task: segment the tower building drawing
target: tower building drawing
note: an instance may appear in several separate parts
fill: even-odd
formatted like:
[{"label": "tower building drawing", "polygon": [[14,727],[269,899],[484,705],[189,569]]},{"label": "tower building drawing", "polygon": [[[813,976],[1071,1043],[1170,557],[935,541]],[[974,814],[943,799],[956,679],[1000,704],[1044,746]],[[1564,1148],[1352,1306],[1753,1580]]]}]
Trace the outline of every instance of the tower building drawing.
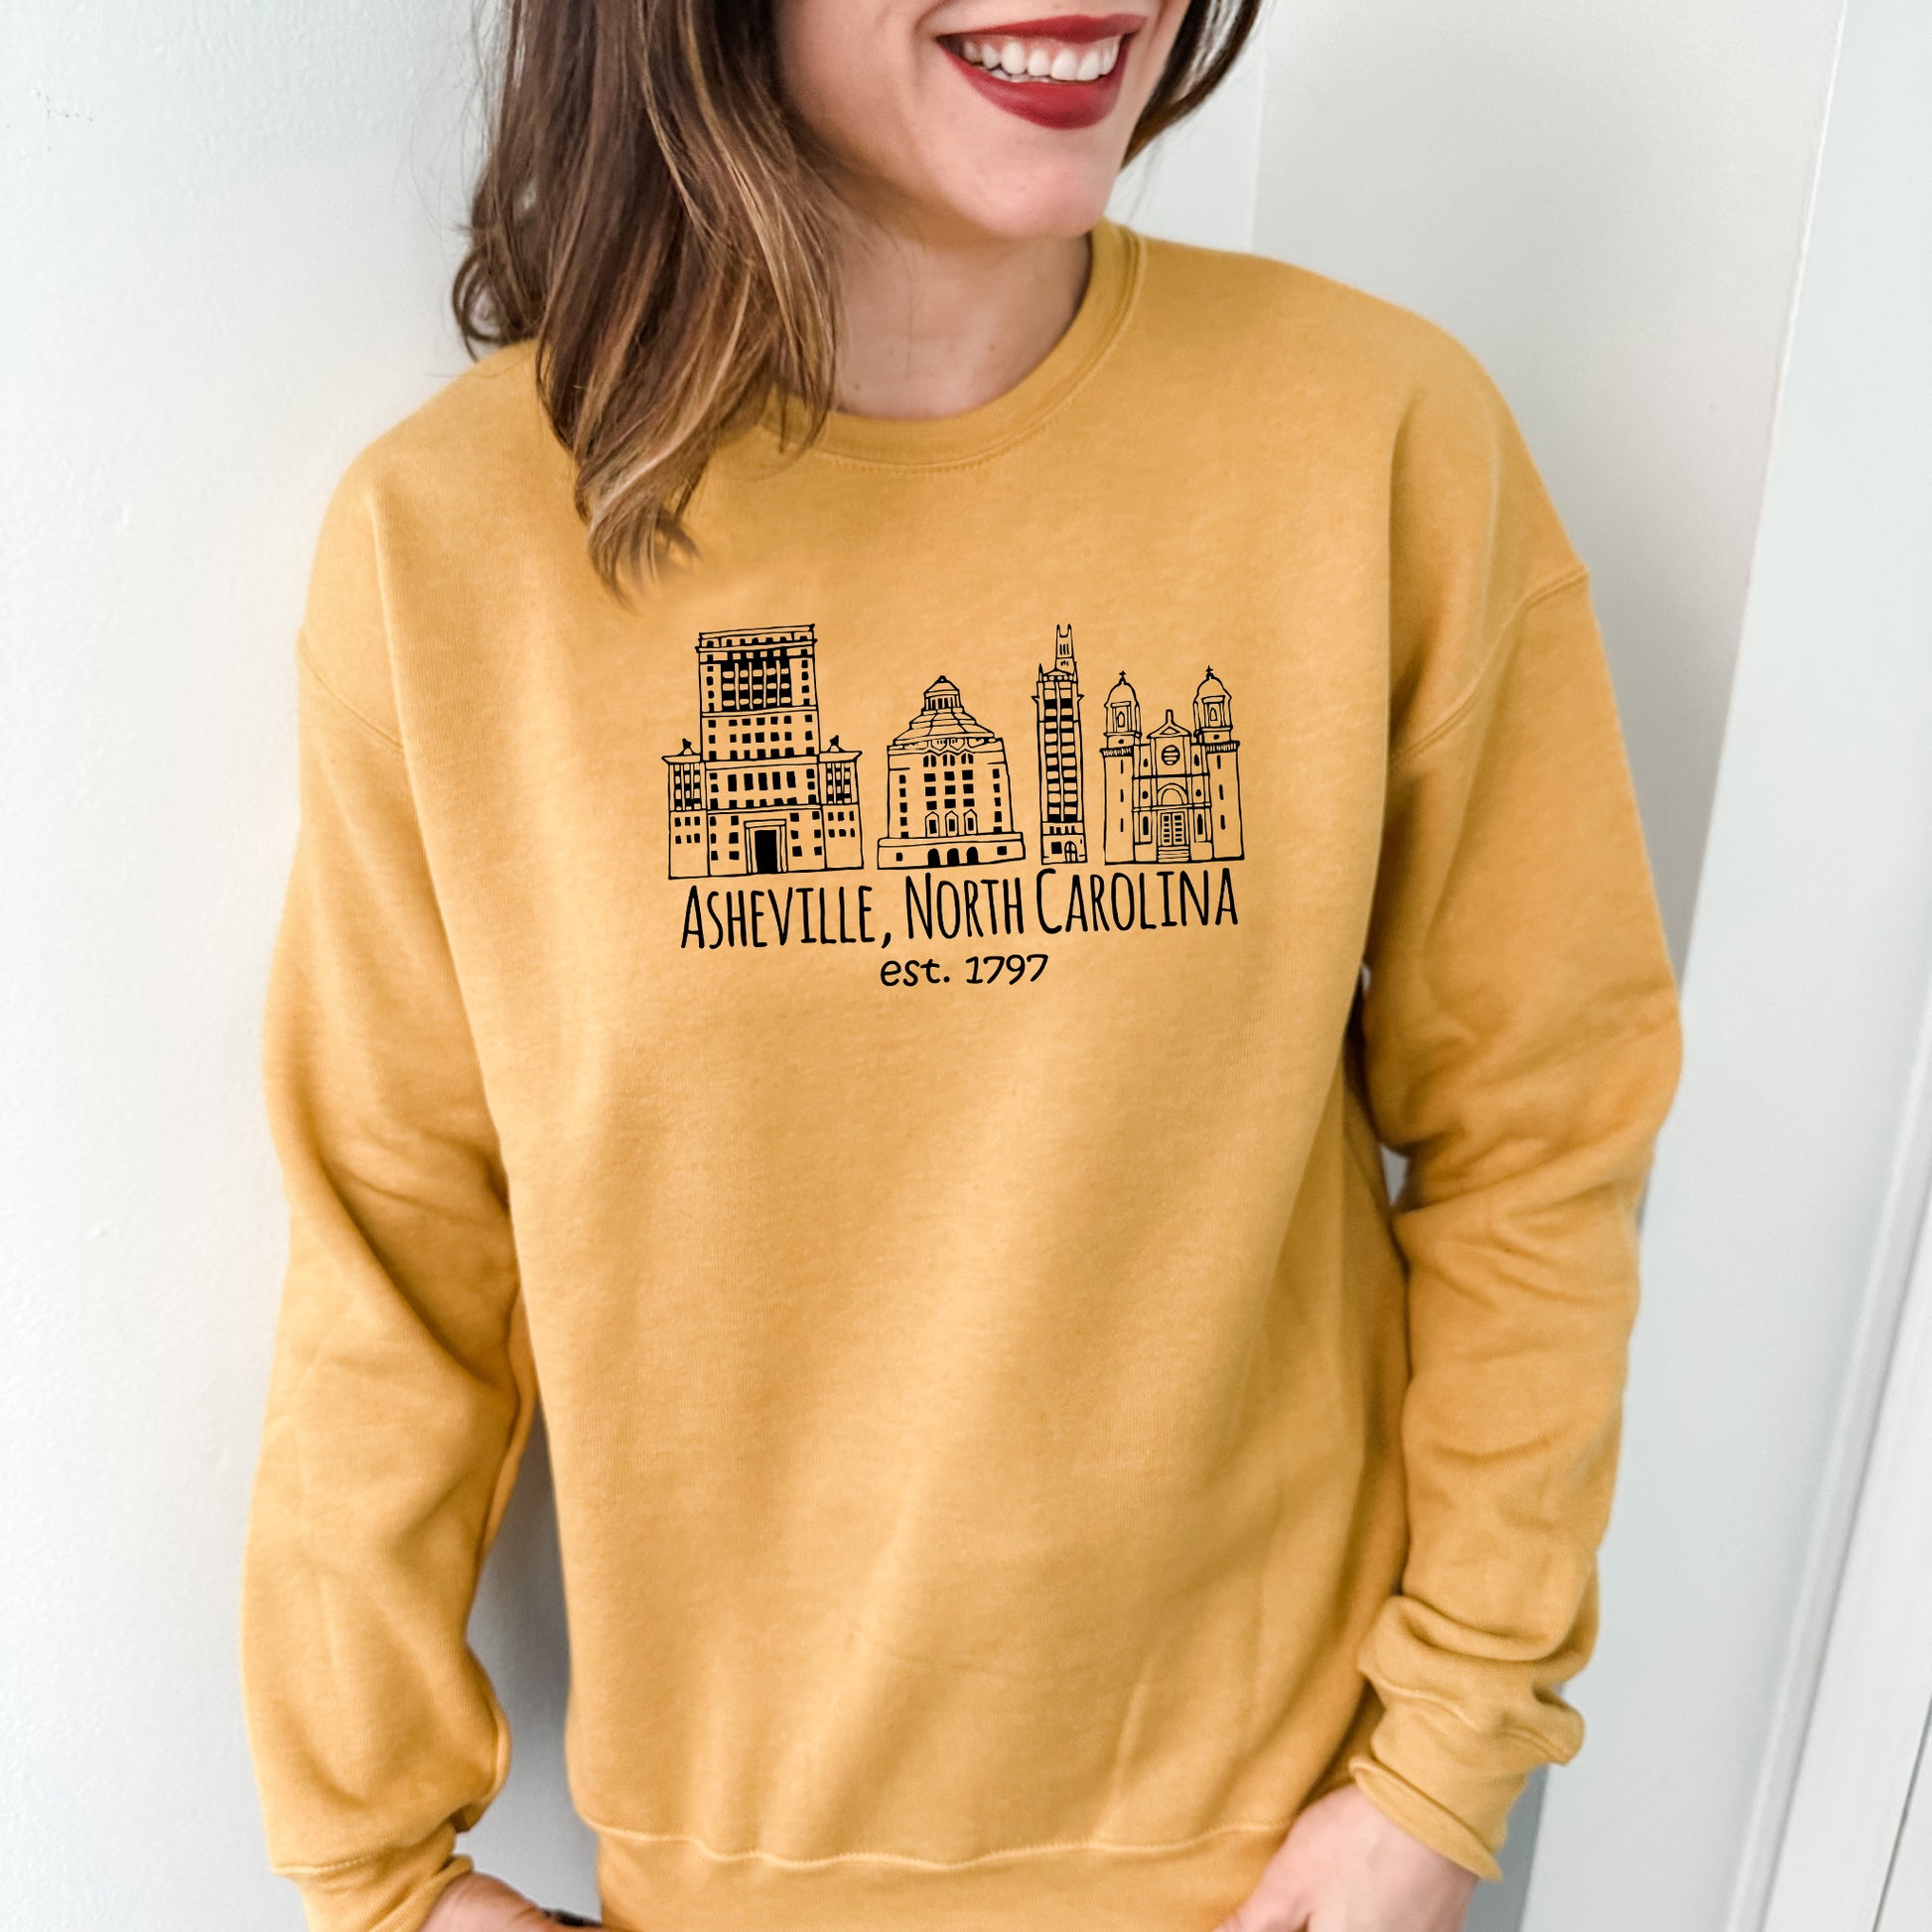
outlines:
[{"label": "tower building drawing", "polygon": [[887,833],[878,840],[877,863],[882,870],[987,864],[1024,859],[1026,842],[1015,821],[1012,787],[1003,740],[965,711],[958,688],[943,675],[925,689],[921,709],[887,749]]},{"label": "tower building drawing", "polygon": [[1044,865],[1085,863],[1087,855],[1082,778],[1082,732],[1079,711],[1081,699],[1070,624],[1056,625],[1053,667],[1039,666],[1035,693],[1039,813],[1039,862]]},{"label": "tower building drawing", "polygon": [[1138,696],[1124,673],[1107,696],[1101,754],[1104,789],[1103,853],[1107,864],[1199,862],[1242,858],[1243,840],[1239,776],[1239,743],[1232,731],[1230,694],[1209,666],[1194,695],[1192,729],[1178,723],[1170,708],[1163,723],[1143,733]]},{"label": "tower building drawing", "polygon": [[678,753],[666,756],[671,878],[859,868],[865,863],[856,764],[861,755],[821,736],[813,624],[766,628],[700,632],[696,647],[700,692],[699,743],[686,739]]}]

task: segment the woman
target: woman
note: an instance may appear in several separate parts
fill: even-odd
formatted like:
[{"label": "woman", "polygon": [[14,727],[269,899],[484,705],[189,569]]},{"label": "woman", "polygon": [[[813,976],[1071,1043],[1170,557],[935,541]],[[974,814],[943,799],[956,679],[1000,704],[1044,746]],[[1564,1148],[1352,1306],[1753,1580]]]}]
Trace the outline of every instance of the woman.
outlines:
[{"label": "woman", "polygon": [[[540,1388],[548,1419],[571,1625],[573,1793],[597,1831],[607,1923],[651,1932],[1069,1926],[1117,1932],[1454,1932],[1528,1771],[1580,1742],[1560,1689],[1588,1653],[1634,1281],[1632,1209],[1677,1064],[1674,997],[1586,582],[1502,405],[1468,357],[1418,320],[1289,267],[1151,243],[1102,218],[1121,162],[1214,85],[1253,22],[1248,0],[1139,0],[1019,20],[996,0],[513,0],[502,90],[458,298],[471,337],[504,345],[357,460],[328,514],[301,640],[303,823],[268,1004],[267,1078],[294,1232],[246,1577],[246,1689],[273,1849],[323,1932],[502,1932],[544,1917],[455,1853],[505,1774],[506,1727],[463,1631]],[[1409,1164],[1392,1205],[1379,1147]]]}]

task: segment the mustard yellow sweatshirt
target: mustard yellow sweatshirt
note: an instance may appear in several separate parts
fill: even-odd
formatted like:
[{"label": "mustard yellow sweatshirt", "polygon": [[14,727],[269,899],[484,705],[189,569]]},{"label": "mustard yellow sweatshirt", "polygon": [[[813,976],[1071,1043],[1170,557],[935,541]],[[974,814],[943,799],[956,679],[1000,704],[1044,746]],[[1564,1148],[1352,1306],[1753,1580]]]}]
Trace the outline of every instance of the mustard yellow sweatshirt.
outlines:
[{"label": "mustard yellow sweatshirt", "polygon": [[[1206,1932],[1247,1893],[1301,1806],[1349,1778],[1420,1839],[1484,1873],[1526,1772],[1577,1749],[1581,1723],[1558,1693],[1588,1653],[1635,1284],[1633,1205],[1677,1067],[1675,999],[1587,583],[1503,406],[1467,354],[1415,318],[1288,266],[1154,243],[1104,224],[1072,329],[1015,391],[964,416],[914,423],[842,418],[802,457],[759,425],[715,462],[693,512],[702,558],[624,607],[599,585],[521,347],[468,372],[353,464],[326,519],[300,643],[302,826],[268,997],[265,1074],[293,1235],[245,1576],[245,1685],[275,1863],[300,1881],[317,1932],[415,1932],[505,1772],[510,1740],[464,1628],[540,1390],[552,1447],[574,1664],[568,1757],[615,1926],[652,1932]],[[1378,1147],[1408,1160],[1391,1205]]]}]

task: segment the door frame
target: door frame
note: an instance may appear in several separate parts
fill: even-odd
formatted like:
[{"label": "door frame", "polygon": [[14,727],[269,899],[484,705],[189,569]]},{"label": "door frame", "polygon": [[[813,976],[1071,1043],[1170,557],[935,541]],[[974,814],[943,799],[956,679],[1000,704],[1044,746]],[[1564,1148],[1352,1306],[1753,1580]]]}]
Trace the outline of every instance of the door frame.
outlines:
[{"label": "door frame", "polygon": [[[770,876],[788,871],[787,820],[781,815],[775,818],[747,818],[745,822],[747,873],[752,876]],[[759,837],[770,833],[775,842],[776,865],[768,873],[756,863]]]},{"label": "door frame", "polygon": [[1838,1438],[1811,1551],[1803,1605],[1778,1706],[1731,1918],[1732,1932],[1873,1932],[1880,1919],[1932,1706],[1932,1618],[1924,1609],[1932,1580],[1932,1509],[1927,1509],[1927,1472],[1932,1470],[1932,1018],[1924,1023]]}]

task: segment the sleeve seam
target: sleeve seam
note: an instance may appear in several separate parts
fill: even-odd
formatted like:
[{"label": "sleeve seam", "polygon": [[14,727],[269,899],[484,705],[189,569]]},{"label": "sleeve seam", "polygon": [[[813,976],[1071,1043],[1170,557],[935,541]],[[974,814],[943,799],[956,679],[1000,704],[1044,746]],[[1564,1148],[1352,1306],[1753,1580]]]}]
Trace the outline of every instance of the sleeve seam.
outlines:
[{"label": "sleeve seam", "polygon": [[345,714],[391,750],[400,753],[405,751],[400,739],[370,719],[335,688],[317,663],[304,635],[298,637],[298,659],[323,693]]},{"label": "sleeve seam", "polygon": [[1469,716],[1505,654],[1505,645],[1533,609],[1563,593],[1587,582],[1589,573],[1579,563],[1555,579],[1525,594],[1499,627],[1466,691],[1449,705],[1446,713],[1418,736],[1392,751],[1388,763],[1391,773],[1453,733]]},{"label": "sleeve seam", "polygon": [[278,1874],[295,1881],[306,1879],[336,1876],[391,1862],[398,1858],[430,1848],[440,1834],[433,1834],[430,1838],[405,1845],[386,1847],[345,1859],[317,1864],[278,1864],[274,1867]]}]

